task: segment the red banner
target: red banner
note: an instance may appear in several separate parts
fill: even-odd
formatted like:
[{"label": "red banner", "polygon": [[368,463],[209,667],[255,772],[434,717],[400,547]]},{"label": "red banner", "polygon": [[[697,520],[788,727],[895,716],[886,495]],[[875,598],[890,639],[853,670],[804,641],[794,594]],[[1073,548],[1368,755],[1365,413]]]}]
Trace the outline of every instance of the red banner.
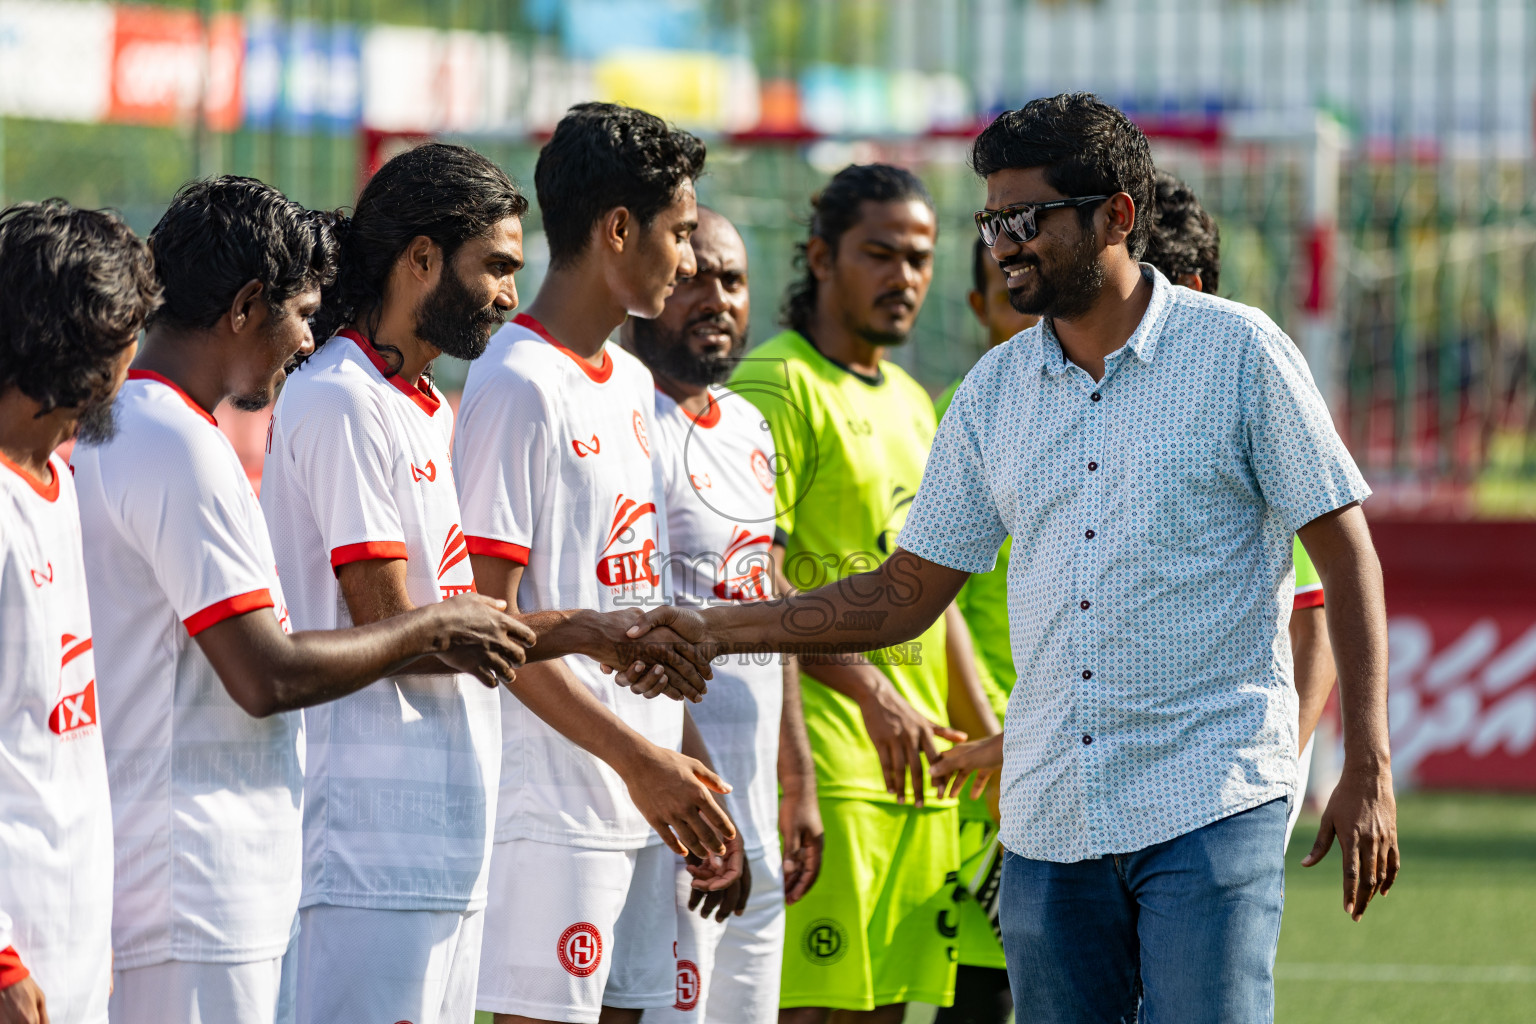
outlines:
[{"label": "red banner", "polygon": [[241,114],[241,76],[245,42],[239,16],[228,14],[215,17],[205,40],[201,18],[194,11],[142,6],[116,6],[108,120],[141,124],[170,125],[192,116],[202,100],[210,128],[229,131],[239,125]]},{"label": "red banner", "polygon": [[1372,523],[1386,579],[1389,622],[1391,696],[1390,709],[1394,768],[1399,777],[1421,786],[1536,791],[1536,523]]}]

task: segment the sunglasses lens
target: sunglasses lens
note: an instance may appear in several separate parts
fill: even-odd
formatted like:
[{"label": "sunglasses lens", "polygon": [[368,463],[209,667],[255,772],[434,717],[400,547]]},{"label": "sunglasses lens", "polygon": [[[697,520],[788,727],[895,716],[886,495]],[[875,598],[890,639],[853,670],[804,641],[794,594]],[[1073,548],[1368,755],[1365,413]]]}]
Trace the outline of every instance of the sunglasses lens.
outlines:
[{"label": "sunglasses lens", "polygon": [[1022,243],[1032,240],[1035,234],[1035,218],[1033,209],[1017,209],[1008,211],[999,217],[1002,222],[1003,229],[1007,231],[1011,238]]},{"label": "sunglasses lens", "polygon": [[975,220],[980,236],[985,246],[990,247],[995,243],[999,230],[996,217],[988,213],[977,213]]}]

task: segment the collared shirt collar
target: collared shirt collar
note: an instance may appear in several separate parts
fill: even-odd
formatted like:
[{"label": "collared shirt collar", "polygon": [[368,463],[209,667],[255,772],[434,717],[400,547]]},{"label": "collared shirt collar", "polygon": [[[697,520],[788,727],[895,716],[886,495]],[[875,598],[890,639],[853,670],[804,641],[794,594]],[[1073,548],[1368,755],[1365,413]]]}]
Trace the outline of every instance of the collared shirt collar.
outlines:
[{"label": "collared shirt collar", "polygon": [[[1160,271],[1151,265],[1143,263],[1140,267],[1143,277],[1147,278],[1153,287],[1153,294],[1136,329],[1123,346],[1106,357],[1106,377],[1122,361],[1127,351],[1145,365],[1151,365],[1165,325],[1174,305],[1172,286]],[[1066,372],[1070,364],[1066,357],[1049,318],[1040,321],[1035,343],[1037,356],[1044,372],[1058,377]]]}]

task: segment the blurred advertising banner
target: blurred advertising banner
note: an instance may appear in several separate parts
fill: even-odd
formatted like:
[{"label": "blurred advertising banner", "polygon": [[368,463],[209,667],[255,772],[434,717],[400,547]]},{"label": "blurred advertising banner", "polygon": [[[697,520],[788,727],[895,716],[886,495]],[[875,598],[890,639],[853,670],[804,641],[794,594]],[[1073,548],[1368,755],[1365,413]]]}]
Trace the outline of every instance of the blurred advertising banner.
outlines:
[{"label": "blurred advertising banner", "polygon": [[27,0],[0,0],[0,113],[12,116],[62,121],[97,122],[105,119],[108,107],[114,47],[114,7],[105,3],[64,3]]},{"label": "blurred advertising banner", "polygon": [[726,57],[715,53],[665,50],[620,51],[597,59],[593,71],[598,99],[638,107],[673,122],[699,129],[735,132],[749,131],[759,123],[759,92],[756,68],[747,57]]},{"label": "blurred advertising banner", "polygon": [[145,6],[119,6],[115,8],[109,102],[106,120],[153,125],[176,124],[194,115],[201,100],[211,129],[233,130],[241,120],[241,77],[244,49],[241,21],[235,14],[214,16],[205,35],[202,19],[193,11]]},{"label": "blurred advertising banner", "polygon": [[244,85],[244,126],[264,131],[279,126],[291,132],[323,131],[338,134],[355,131],[361,116],[361,45],[358,27],[346,23],[324,24],[299,19],[285,25],[269,16],[247,19]]},{"label": "blurred advertising banner", "polygon": [[1371,523],[1387,583],[1391,694],[1389,702],[1394,771],[1402,781],[1426,787],[1536,791],[1536,523]]},{"label": "blurred advertising banner", "polygon": [[379,25],[366,32],[362,44],[363,122],[370,130],[393,133],[488,132],[507,129],[513,122],[512,97],[515,77],[526,73],[526,62],[517,58],[507,37],[466,31],[447,31]]}]

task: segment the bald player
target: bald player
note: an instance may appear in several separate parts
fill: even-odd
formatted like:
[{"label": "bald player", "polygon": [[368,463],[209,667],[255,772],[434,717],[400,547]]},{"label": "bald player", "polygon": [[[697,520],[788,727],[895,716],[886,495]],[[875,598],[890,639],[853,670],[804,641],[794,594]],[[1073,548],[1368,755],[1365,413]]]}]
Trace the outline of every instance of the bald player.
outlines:
[{"label": "bald player", "polygon": [[[733,225],[719,213],[700,206],[698,227],[692,238],[697,271],[680,282],[655,320],[631,317],[622,328],[622,342],[650,368],[656,383],[656,421],[668,519],[675,602],[700,606],[767,599],[776,593],[770,551],[775,531],[773,440],[755,406],[723,385],[747,341],[749,306],[746,247]],[[736,655],[715,666],[715,677],[703,702],[689,710],[716,767],[734,788],[726,800],[745,847],[746,871],[730,889],[706,894],[692,888],[687,862],[678,857],[677,1002],[645,1017],[674,1024],[767,1024],[777,1018],[786,906],[806,893],[819,871],[822,835],[813,764],[804,725],[795,660]]]}]

